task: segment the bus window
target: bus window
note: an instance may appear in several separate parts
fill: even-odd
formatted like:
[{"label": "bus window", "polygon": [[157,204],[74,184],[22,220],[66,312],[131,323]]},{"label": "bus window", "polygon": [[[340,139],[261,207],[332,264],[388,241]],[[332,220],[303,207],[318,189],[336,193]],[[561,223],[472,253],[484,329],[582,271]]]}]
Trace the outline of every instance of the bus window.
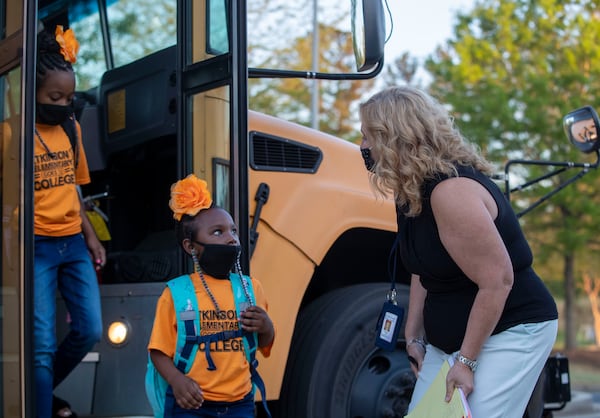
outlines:
[{"label": "bus window", "polygon": [[23,17],[22,12],[22,4],[15,2],[10,2],[0,1],[0,40],[10,37],[20,30]]},{"label": "bus window", "polygon": [[226,10],[226,0],[210,0],[208,6],[208,23],[209,21],[207,37],[207,52],[212,55],[219,55],[229,52],[229,34],[227,29]]},{"label": "bus window", "polygon": [[192,146],[193,172],[207,181],[211,190],[215,204],[231,211],[229,191],[229,163],[230,147],[229,138],[230,134],[229,105],[229,86],[224,86],[197,94],[192,97],[192,107],[193,139]]},{"label": "bus window", "polygon": [[86,90],[98,85],[101,75],[107,68],[103,47],[102,32],[100,26],[99,15],[97,6],[97,2],[87,2],[89,14],[84,15],[83,19],[80,15],[71,16],[69,20],[73,22],[70,26],[77,35],[77,37],[80,42],[80,49],[74,69],[77,82],[77,89],[81,91]]},{"label": "bus window", "polygon": [[119,67],[176,44],[176,12],[177,4],[176,0],[162,0],[143,2],[136,0],[119,0],[111,3],[107,9],[108,23],[110,34],[110,39],[115,67]]},{"label": "bus window", "polygon": [[191,13],[195,22],[207,22],[208,26],[204,25],[194,25],[192,29],[192,36],[190,37],[191,47],[191,62],[188,58],[188,63],[194,63],[208,59],[214,56],[225,54],[229,52],[229,35],[227,17],[228,0],[208,0],[205,5],[201,2],[190,2]]},{"label": "bus window", "polygon": [[77,86],[78,90],[87,90],[98,85],[102,74],[108,69],[122,66],[176,44],[176,0],[161,0],[150,2],[140,2],[136,0],[106,0],[107,39],[103,39],[100,13],[97,0],[77,0],[71,2],[40,0],[39,20],[47,27],[53,27],[58,24],[70,27],[74,30],[80,43],[80,49],[76,66]]},{"label": "bus window", "polygon": [[107,62],[104,52],[99,10],[97,1],[92,0],[74,1],[67,10],[65,2],[40,0],[40,8],[38,16],[41,26],[52,28],[59,24],[73,29],[80,43],[80,48],[75,66],[76,83],[78,91],[87,90],[98,84],[102,73],[107,69]]}]

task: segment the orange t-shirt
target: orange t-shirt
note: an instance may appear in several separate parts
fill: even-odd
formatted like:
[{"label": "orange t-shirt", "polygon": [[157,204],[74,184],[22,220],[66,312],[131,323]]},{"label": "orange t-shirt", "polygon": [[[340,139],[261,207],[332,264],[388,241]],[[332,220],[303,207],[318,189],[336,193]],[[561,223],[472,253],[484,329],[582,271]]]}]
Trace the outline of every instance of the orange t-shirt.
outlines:
[{"label": "orange t-shirt", "polygon": [[[90,179],[87,162],[81,139],[81,129],[79,123],[76,124],[78,136],[78,165],[76,170],[74,155],[68,136],[60,125],[55,126],[37,123],[36,128],[49,150],[44,147],[41,140],[34,133],[34,231],[35,235],[52,236],[64,236],[73,235],[81,232],[81,223],[80,202],[76,185],[90,184]],[[51,158],[47,151],[57,154],[55,158]]]},{"label": "orange t-shirt", "polygon": [[[207,370],[208,365],[202,345],[197,352],[193,364],[187,376],[198,383],[206,400],[230,402],[239,400],[249,393],[252,387],[250,370],[243,347],[242,337],[210,344],[210,351],[211,357],[216,367],[214,371]],[[218,319],[216,310],[197,273],[191,275],[198,303],[201,335],[207,335],[226,330],[234,331],[238,329],[237,315],[230,281],[216,279],[205,274],[206,283],[217,301],[222,314]],[[177,343],[177,321],[170,289],[166,286],[157,303],[156,313],[148,349],[157,349],[173,359]],[[267,310],[268,306],[261,283],[255,279],[251,279],[257,305]],[[271,346],[258,348],[266,358],[270,355]]]}]

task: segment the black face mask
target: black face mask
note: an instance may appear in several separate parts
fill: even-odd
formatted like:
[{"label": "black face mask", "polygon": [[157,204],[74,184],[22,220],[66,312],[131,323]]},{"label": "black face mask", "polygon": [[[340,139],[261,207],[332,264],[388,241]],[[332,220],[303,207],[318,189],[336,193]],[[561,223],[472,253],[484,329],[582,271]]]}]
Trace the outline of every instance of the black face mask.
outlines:
[{"label": "black face mask", "polygon": [[210,244],[205,244],[201,242],[195,241],[194,242],[203,246],[203,252],[199,259],[199,263],[202,271],[216,278],[223,279],[227,279],[230,272],[233,268],[240,252],[242,248],[238,245]]},{"label": "black face mask", "polygon": [[371,172],[374,172],[375,162],[371,155],[371,150],[368,148],[361,148],[361,153],[366,169]]},{"label": "black face mask", "polygon": [[39,122],[44,124],[53,125],[58,125],[62,123],[74,113],[74,109],[72,104],[67,106],[62,105],[44,104],[36,102],[36,117]]}]

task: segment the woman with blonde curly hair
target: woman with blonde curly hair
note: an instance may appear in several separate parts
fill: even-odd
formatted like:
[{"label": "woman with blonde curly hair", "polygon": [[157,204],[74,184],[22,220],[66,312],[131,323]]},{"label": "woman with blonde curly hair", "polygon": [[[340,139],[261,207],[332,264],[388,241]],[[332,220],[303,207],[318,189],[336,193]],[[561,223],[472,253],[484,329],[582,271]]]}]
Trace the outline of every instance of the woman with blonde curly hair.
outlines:
[{"label": "woman with blonde curly hair", "polygon": [[455,388],[461,388],[467,396],[474,417],[521,417],[556,338],[558,314],[554,300],[532,266],[532,253],[508,200],[490,177],[493,166],[479,154],[477,148],[464,139],[445,106],[421,90],[410,87],[392,87],[377,93],[360,106],[362,139],[361,151],[373,185],[379,195],[392,194],[396,202],[398,225],[398,254],[406,269],[412,274],[408,312],[405,328],[406,349],[417,379],[409,410],[416,406],[446,359],[455,359],[446,379],[448,402]]}]

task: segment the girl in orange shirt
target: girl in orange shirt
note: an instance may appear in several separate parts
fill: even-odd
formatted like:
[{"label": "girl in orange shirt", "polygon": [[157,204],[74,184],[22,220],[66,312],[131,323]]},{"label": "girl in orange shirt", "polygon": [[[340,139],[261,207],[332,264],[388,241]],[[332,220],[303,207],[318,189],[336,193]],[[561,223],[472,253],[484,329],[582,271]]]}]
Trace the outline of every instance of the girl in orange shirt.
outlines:
[{"label": "girl in orange shirt", "polygon": [[[212,206],[212,199],[204,181],[192,174],[172,186],[170,206],[177,221],[177,240],[194,262],[195,270],[191,277],[197,301],[201,336],[216,334],[222,331],[237,331],[240,327],[244,331],[258,334],[258,348],[264,356],[269,356],[274,337],[274,327],[267,313],[268,306],[261,283],[242,275],[238,260],[241,249],[236,225],[228,212],[221,208]],[[164,417],[254,417],[254,395],[252,389],[251,370],[244,351],[241,336],[225,340],[200,343],[209,345],[209,355],[213,363],[208,363],[205,348],[200,345],[189,373],[183,374],[174,364],[174,357],[177,344],[177,317],[169,287],[166,287],[157,304],[155,320],[148,348],[154,366],[171,387],[167,391],[164,409]],[[244,307],[238,307],[242,318],[237,318],[236,307],[230,280],[241,280],[247,302]],[[256,304],[252,302],[247,286],[252,286]]]},{"label": "girl in orange shirt", "polygon": [[[91,182],[81,138],[81,130],[73,111],[73,100],[75,93],[75,77],[72,65],[76,60],[79,45],[71,29],[64,31],[62,26],[57,26],[55,31],[42,31],[38,36],[38,55],[36,81],[36,116],[34,154],[34,225],[35,238],[34,269],[34,354],[36,406],[36,417],[42,418],[75,416],[66,403],[57,399],[53,408],[53,388],[65,379],[101,337],[102,326],[99,289],[92,258],[99,268],[106,262],[105,251],[85,214],[77,186]],[[57,348],[55,329],[57,289],[60,292],[70,316],[70,331]]]}]

